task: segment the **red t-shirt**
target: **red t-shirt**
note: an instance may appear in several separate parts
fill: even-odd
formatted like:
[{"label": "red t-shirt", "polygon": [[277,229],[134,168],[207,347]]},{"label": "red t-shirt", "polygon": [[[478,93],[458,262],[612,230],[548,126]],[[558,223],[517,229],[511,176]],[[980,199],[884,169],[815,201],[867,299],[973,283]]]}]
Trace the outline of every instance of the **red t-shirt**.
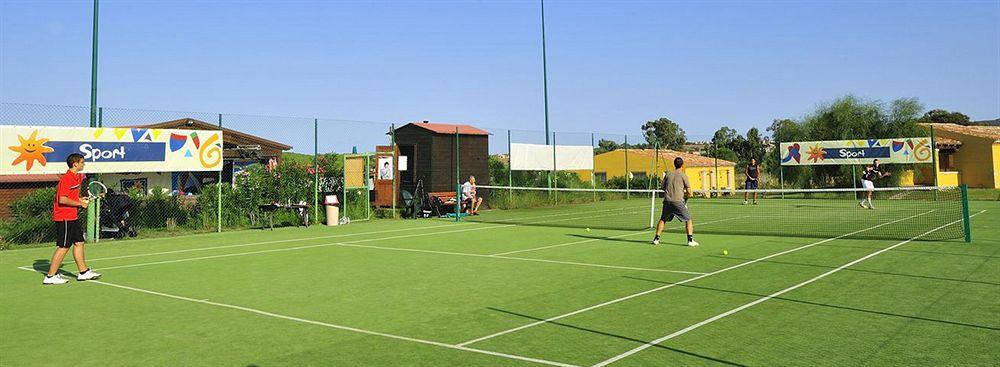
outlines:
[{"label": "red t-shirt", "polygon": [[54,202],[53,211],[53,221],[69,221],[78,219],[78,208],[74,206],[63,205],[59,203],[59,198],[64,196],[70,199],[79,201],[80,191],[85,175],[73,172],[69,169],[61,178],[57,186],[57,190]]}]

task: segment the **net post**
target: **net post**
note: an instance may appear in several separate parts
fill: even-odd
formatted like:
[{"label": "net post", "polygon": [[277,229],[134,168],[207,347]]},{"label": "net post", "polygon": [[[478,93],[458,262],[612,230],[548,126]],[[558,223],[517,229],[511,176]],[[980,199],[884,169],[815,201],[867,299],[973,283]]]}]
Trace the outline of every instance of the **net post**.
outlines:
[{"label": "net post", "polygon": [[[374,188],[374,176],[369,174],[371,171],[375,162],[372,161],[372,156],[368,154],[364,154],[364,169],[363,173],[365,178],[365,196],[366,220],[372,219],[372,205],[370,188]],[[346,212],[346,206],[345,208],[345,214]],[[346,197],[346,190],[345,195]]]},{"label": "net post", "polygon": [[649,228],[654,228],[655,224],[654,220],[655,216],[655,203],[656,191],[651,190],[650,195],[650,215]]},{"label": "net post", "polygon": [[[343,213],[339,213],[341,217],[348,217],[349,199],[347,192],[347,173],[348,167],[347,162],[348,158],[348,154],[344,154],[341,156],[342,164],[342,169],[341,190],[340,204],[343,209]],[[365,175],[365,194],[370,195],[368,188],[368,179],[369,173],[367,165],[367,159],[366,157],[363,175]]]},{"label": "net post", "polygon": [[314,162],[313,194],[313,212],[314,210],[313,220],[318,220],[318,202],[319,184],[318,157],[318,117],[314,121]]},{"label": "net post", "polygon": [[963,225],[965,236],[965,242],[969,244],[972,240],[971,225],[971,218],[969,214],[968,186],[965,184],[960,185],[961,190],[962,202],[962,213]]},{"label": "net post", "polygon": [[626,181],[625,185],[626,191],[626,199],[630,199],[630,194],[628,190],[630,190],[630,183],[631,179],[629,170],[628,159],[628,139],[627,134],[624,137],[624,163],[625,173],[624,177]]},{"label": "net post", "polygon": [[[217,225],[216,232],[222,232],[222,184],[223,176],[222,169],[220,169],[217,178]],[[218,116],[218,125],[221,131],[222,130],[223,122],[223,114],[219,113]],[[224,161],[222,166],[224,169]]]},{"label": "net post", "polygon": [[454,154],[456,184],[455,222],[460,221],[461,207],[461,183],[460,176],[459,139],[459,130],[457,126],[455,129],[455,136],[454,143],[455,147]]}]

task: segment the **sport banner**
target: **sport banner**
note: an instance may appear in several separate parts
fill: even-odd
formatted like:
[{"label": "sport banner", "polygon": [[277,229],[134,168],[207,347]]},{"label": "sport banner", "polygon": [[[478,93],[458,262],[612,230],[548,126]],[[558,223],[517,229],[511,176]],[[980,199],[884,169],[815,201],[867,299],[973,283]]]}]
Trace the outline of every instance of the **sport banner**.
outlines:
[{"label": "sport banner", "polygon": [[0,126],[0,174],[61,174],[67,170],[66,159],[71,153],[78,153],[84,156],[86,164],[84,173],[198,171],[220,171],[223,166],[223,131],[193,130],[126,128],[53,127],[45,126]]},{"label": "sport banner", "polygon": [[883,164],[895,164],[932,163],[931,139],[927,137],[914,138],[876,139],[831,141],[793,142],[780,143],[781,165],[786,166],[811,165],[857,165],[870,164],[874,159],[878,159]]},{"label": "sport banner", "polygon": [[555,163],[555,170],[593,170],[593,147],[589,146],[557,145],[553,154],[553,145],[512,143],[510,149],[510,165],[512,170],[552,170]]}]

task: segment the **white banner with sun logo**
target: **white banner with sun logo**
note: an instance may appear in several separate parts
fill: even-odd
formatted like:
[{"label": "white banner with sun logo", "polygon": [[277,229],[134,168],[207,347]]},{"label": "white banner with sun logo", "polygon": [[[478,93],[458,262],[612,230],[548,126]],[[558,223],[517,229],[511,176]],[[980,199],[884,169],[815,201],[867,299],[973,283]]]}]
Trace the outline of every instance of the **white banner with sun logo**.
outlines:
[{"label": "white banner with sun logo", "polygon": [[811,165],[864,165],[871,164],[874,159],[879,159],[880,164],[901,164],[932,163],[931,139],[927,137],[914,138],[876,139],[832,141],[793,142],[780,143],[781,165],[786,166]]},{"label": "white banner with sun logo", "polygon": [[223,164],[223,131],[131,128],[98,128],[31,126],[0,126],[0,174],[61,174],[67,170],[66,158],[74,152],[84,156],[86,164],[84,173],[200,171],[221,171]]}]

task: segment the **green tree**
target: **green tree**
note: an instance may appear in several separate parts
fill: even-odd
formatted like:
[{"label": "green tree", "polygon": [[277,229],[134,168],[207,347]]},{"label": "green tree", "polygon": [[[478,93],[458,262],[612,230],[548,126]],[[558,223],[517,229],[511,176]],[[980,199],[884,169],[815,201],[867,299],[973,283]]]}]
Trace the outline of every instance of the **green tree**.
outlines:
[{"label": "green tree", "polygon": [[666,118],[661,118],[651,121],[647,121],[642,127],[647,142],[650,146],[658,143],[659,147],[674,150],[682,150],[686,140],[686,136],[684,130],[678,125],[672,121]]},{"label": "green tree", "polygon": [[616,150],[620,148],[620,146],[617,142],[610,140],[602,139],[598,141],[598,148],[595,149],[595,154],[599,154],[607,152]]},{"label": "green tree", "polygon": [[955,111],[954,112],[941,109],[934,109],[927,112],[920,118],[918,122],[923,123],[949,123],[963,125],[970,125],[971,121],[968,115]]}]

